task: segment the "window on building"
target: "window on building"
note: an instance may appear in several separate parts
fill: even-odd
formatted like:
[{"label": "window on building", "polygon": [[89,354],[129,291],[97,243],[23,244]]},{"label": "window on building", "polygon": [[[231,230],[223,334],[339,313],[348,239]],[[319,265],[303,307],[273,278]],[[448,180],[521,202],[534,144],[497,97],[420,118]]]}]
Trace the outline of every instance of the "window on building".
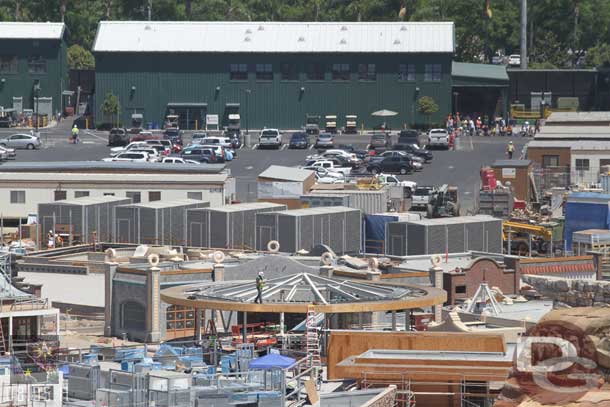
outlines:
[{"label": "window on building", "polygon": [[543,155],[542,160],[543,158],[542,167],[544,168],[559,167],[559,155]]},{"label": "window on building", "polygon": [[56,190],[58,191],[54,191],[54,200],[57,201],[66,200],[67,198],[67,191],[63,190]]},{"label": "window on building", "polygon": [[460,285],[455,287],[455,293],[458,294],[466,294],[466,286],[464,285]]},{"label": "window on building", "polygon": [[299,79],[297,64],[285,63],[281,65],[281,80],[286,81],[295,81]]},{"label": "window on building", "polygon": [[577,171],[588,171],[590,168],[590,163],[589,159],[576,159],[575,162],[575,166]]},{"label": "window on building", "polygon": [[43,74],[47,73],[47,60],[40,56],[32,56],[28,58],[28,70],[30,74]]},{"label": "window on building", "polygon": [[25,204],[25,191],[10,191],[10,203],[13,204]]},{"label": "window on building", "polygon": [[350,65],[348,64],[333,64],[332,67],[332,79],[335,80],[342,81],[346,81],[350,80]]},{"label": "window on building", "polygon": [[427,81],[441,81],[441,77],[442,71],[441,64],[426,64],[425,67],[425,71],[424,80]]},{"label": "window on building", "polygon": [[86,197],[90,196],[90,192],[88,191],[75,191],[74,193],[74,197],[77,198]]},{"label": "window on building", "polygon": [[151,191],[148,193],[149,197],[149,202],[158,201],[162,200],[161,199],[161,192],[159,191]]},{"label": "window on building", "polygon": [[248,78],[248,73],[247,64],[230,64],[230,80],[247,80]]},{"label": "window on building", "polygon": [[187,198],[190,199],[199,200],[203,200],[202,193],[203,192],[187,192]]},{"label": "window on building", "polygon": [[115,193],[110,192],[107,192],[103,193],[103,196],[115,196]]},{"label": "window on building", "polygon": [[[194,308],[175,305],[169,305],[166,310],[166,331],[173,331],[185,329],[190,329],[194,328],[195,317],[195,313]],[[204,317],[202,312],[202,323]]]},{"label": "window on building", "polygon": [[144,307],[140,304],[136,302],[132,301],[127,301],[121,305],[121,327],[136,330],[143,330],[146,328],[145,315],[145,311]]},{"label": "window on building", "polygon": [[416,80],[415,71],[415,65],[413,64],[399,64],[399,80],[402,81],[414,81]]},{"label": "window on building", "polygon": [[18,71],[18,61],[17,57],[13,56],[0,56],[0,73],[17,73]]},{"label": "window on building", "polygon": [[324,66],[321,64],[317,64],[311,63],[313,64],[307,64],[306,67],[306,78],[311,81],[313,80],[317,80],[319,81],[324,80]]},{"label": "window on building", "polygon": [[374,64],[359,64],[358,67],[358,79],[361,80],[373,81],[376,80],[376,65]]},{"label": "window on building", "polygon": [[604,166],[610,166],[610,159],[600,159],[599,166],[600,164],[600,169]]},{"label": "window on building", "polygon": [[273,80],[273,75],[272,64],[256,64],[256,80],[263,81],[269,81]]},{"label": "window on building", "polygon": [[126,192],[126,197],[131,199],[132,201],[132,203],[140,203],[141,201],[141,192],[137,192],[130,191]]}]

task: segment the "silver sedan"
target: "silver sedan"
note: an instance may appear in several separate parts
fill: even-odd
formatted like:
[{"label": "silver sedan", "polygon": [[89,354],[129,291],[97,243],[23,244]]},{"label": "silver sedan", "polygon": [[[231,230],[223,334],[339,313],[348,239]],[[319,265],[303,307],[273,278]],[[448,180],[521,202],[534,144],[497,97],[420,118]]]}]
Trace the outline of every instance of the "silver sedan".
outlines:
[{"label": "silver sedan", "polygon": [[38,149],[41,145],[40,139],[38,137],[28,134],[16,134],[0,139],[0,146],[18,149]]}]

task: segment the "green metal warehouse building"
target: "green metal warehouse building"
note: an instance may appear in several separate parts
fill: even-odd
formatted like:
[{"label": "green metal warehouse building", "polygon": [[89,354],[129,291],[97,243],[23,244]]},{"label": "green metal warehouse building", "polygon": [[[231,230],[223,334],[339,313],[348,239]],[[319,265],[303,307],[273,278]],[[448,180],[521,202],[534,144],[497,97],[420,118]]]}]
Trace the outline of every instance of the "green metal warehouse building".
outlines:
[{"label": "green metal warehouse building", "polygon": [[[142,113],[145,121],[161,125],[166,114],[179,114],[181,129],[205,128],[206,115],[218,115],[222,125],[226,125],[229,113],[240,113],[242,128],[259,129],[265,126],[292,129],[303,127],[306,115],[336,115],[338,128],[345,126],[345,115],[358,115],[358,126],[370,128],[381,123],[370,115],[373,111],[384,109],[396,111],[399,115],[387,120],[389,127],[439,122],[452,110],[452,58],[454,54],[454,25],[450,22],[431,22],[415,23],[393,22],[358,23],[264,22],[141,22],[101,21],[99,25],[93,49],[96,59],[95,111],[97,124],[110,121],[103,113],[101,107],[106,95],[111,92],[119,98],[121,121],[128,126],[132,113]],[[416,100],[423,96],[431,96],[439,106],[439,111],[428,119],[417,111]]]},{"label": "green metal warehouse building", "polygon": [[18,115],[25,109],[36,109],[35,99],[39,94],[38,108],[41,114],[47,114],[51,116],[57,111],[62,110],[62,94],[68,85],[68,73],[65,36],[65,24],[58,23],[0,22],[0,111],[6,112],[11,111]]}]

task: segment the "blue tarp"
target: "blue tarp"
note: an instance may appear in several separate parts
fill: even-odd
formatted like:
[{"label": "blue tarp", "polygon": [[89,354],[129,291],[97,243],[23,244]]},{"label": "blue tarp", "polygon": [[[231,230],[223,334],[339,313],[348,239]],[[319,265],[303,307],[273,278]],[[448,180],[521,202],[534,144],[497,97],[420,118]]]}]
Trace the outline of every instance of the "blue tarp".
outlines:
[{"label": "blue tarp", "polygon": [[366,254],[367,253],[383,254],[381,250],[385,242],[385,231],[387,223],[397,221],[399,220],[398,216],[369,214],[364,216],[364,236],[363,243]]},{"label": "blue tarp", "polygon": [[268,354],[268,355],[252,360],[249,365],[249,369],[263,369],[282,368],[286,368],[292,366],[296,361],[295,359],[277,354]]},{"label": "blue tarp", "polygon": [[571,250],[572,244],[572,235],[574,232],[591,229],[610,229],[610,195],[591,193],[571,193],[565,206],[565,216],[564,237],[568,250]]}]

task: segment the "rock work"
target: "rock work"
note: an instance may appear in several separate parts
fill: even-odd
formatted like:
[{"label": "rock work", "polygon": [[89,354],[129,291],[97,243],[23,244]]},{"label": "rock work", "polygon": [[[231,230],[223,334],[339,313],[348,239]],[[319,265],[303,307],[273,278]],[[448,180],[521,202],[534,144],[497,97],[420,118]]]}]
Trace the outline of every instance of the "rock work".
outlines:
[{"label": "rock work", "polygon": [[563,303],[573,307],[600,306],[606,304],[610,304],[610,281],[573,280],[556,277],[545,276],[523,275],[522,278],[523,282],[532,287],[539,293],[544,296]]}]

